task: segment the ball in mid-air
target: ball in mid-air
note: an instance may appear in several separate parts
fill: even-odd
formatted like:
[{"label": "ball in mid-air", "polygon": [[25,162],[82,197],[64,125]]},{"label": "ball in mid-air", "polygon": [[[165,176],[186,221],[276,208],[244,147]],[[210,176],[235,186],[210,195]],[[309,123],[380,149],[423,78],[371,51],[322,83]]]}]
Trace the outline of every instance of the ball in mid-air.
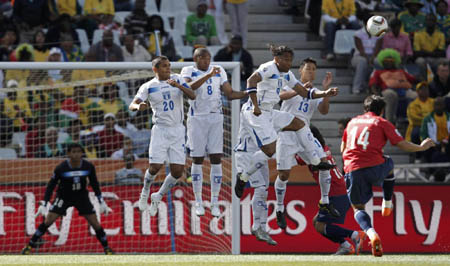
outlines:
[{"label": "ball in mid-air", "polygon": [[366,27],[367,31],[371,36],[376,37],[380,37],[384,35],[388,30],[388,24],[386,19],[382,16],[372,16],[367,22]]}]

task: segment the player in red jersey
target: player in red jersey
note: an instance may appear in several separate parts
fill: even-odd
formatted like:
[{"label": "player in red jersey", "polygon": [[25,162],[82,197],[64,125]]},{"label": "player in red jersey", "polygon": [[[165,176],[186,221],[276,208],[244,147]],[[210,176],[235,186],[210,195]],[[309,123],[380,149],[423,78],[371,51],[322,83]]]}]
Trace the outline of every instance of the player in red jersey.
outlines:
[{"label": "player in red jersey", "polygon": [[[350,202],[347,195],[345,179],[340,170],[336,166],[332,169],[330,169],[331,183],[329,193],[329,202],[339,211],[340,215],[339,217],[334,216],[324,209],[320,209],[314,218],[313,221],[316,231],[333,242],[340,244],[340,245],[335,255],[349,255],[354,254],[358,255],[365,239],[367,235],[362,231],[357,231],[351,230],[341,227],[336,224],[344,224],[347,211],[350,209]],[[319,130],[315,127],[311,125],[310,128],[313,135],[321,144],[326,154],[329,165],[330,164],[337,165]],[[313,171],[311,165],[308,165],[309,169],[315,180],[319,185],[319,171]],[[301,165],[305,165],[305,163],[300,156],[296,155],[297,162]],[[352,244],[345,240],[345,238],[350,238],[354,244],[354,247]]]},{"label": "player in red jersey", "polygon": [[380,239],[372,225],[370,217],[365,211],[365,204],[373,197],[372,186],[382,186],[384,197],[382,205],[382,215],[387,216],[391,214],[393,208],[392,199],[393,190],[395,179],[393,172],[394,167],[392,159],[383,155],[382,149],[388,140],[403,151],[412,152],[424,151],[435,145],[431,139],[427,138],[419,145],[404,140],[394,125],[382,117],[385,109],[385,103],[382,97],[373,95],[369,95],[364,102],[364,107],[365,113],[353,118],[347,126],[342,137],[341,150],[343,154],[345,176],[347,181],[347,192],[354,211],[354,218],[369,237],[372,245],[372,255],[381,257],[383,253]]}]

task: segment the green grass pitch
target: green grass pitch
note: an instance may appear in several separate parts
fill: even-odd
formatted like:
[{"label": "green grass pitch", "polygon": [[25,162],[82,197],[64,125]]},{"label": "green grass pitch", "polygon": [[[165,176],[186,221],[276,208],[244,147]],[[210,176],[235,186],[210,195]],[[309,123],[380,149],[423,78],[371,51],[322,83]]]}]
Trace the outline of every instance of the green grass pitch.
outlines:
[{"label": "green grass pitch", "polygon": [[114,255],[110,256],[102,255],[31,255],[27,256],[15,255],[4,255],[0,256],[0,265],[107,265],[178,265],[192,266],[199,265],[222,265],[245,266],[250,265],[255,266],[276,265],[274,266],[297,265],[343,265],[347,266],[354,265],[361,265],[365,266],[372,265],[450,265],[450,255],[386,255],[380,258],[377,258],[370,255],[350,256],[310,255],[183,255],[174,254],[170,255]]}]

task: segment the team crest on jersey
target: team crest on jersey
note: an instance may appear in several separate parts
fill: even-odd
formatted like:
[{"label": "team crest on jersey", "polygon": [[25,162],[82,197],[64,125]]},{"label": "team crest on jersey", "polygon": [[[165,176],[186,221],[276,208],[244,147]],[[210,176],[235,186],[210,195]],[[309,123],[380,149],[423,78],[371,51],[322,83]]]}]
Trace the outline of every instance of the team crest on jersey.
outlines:
[{"label": "team crest on jersey", "polygon": [[166,100],[170,100],[170,92],[166,91],[168,92],[164,92],[162,93],[163,95],[163,99]]}]

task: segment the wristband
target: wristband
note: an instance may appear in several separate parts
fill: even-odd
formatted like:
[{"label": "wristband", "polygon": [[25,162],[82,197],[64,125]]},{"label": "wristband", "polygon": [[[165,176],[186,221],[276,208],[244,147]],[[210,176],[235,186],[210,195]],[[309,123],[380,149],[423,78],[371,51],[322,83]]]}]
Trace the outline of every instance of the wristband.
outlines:
[{"label": "wristband", "polygon": [[310,99],[314,99],[312,98],[313,96],[313,92],[316,90],[312,88],[308,90],[308,93],[307,98]]},{"label": "wristband", "polygon": [[248,94],[251,93],[258,91],[257,90],[257,88],[255,87],[248,87],[246,90]]}]

